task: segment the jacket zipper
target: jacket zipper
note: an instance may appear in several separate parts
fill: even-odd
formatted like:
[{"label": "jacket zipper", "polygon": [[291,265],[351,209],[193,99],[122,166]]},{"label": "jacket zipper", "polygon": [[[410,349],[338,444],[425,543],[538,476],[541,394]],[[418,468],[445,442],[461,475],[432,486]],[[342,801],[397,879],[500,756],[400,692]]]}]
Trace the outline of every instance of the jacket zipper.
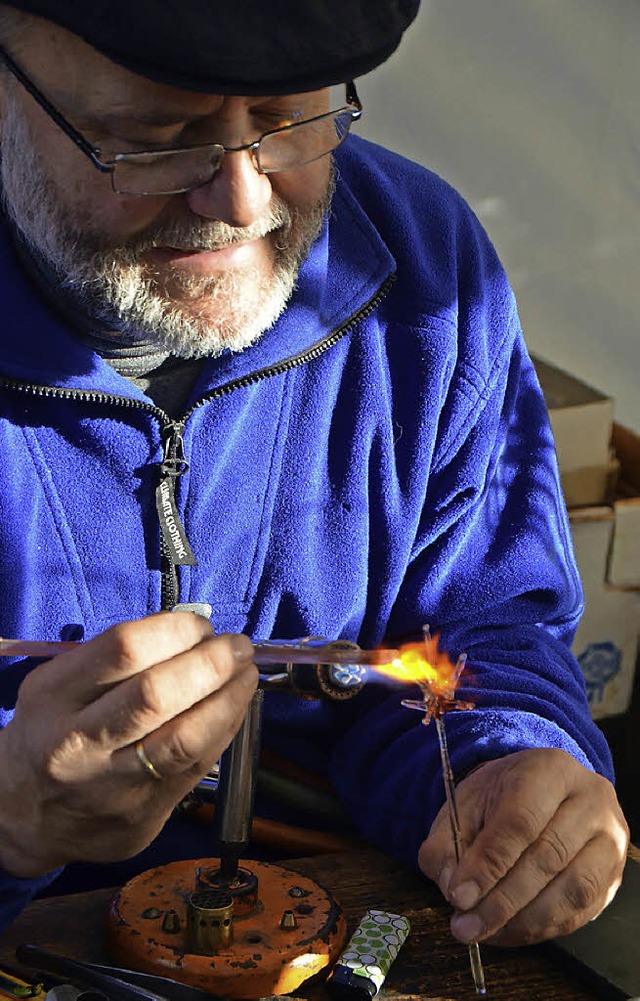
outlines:
[{"label": "jacket zipper", "polygon": [[249,387],[269,378],[292,370],[316,359],[336,344],[374,311],[387,294],[395,278],[393,272],[385,280],[374,295],[344,323],[306,350],[274,364],[229,381],[200,398],[179,420],[174,420],[161,408],[140,401],[91,390],[72,389],[27,383],[0,375],[0,386],[36,397],[52,397],[89,403],[117,405],[125,408],[145,411],[158,420],[164,445],[163,458],[159,468],[159,479],[156,491],[156,504],[160,526],[161,584],[161,606],[164,611],[178,603],[179,591],[177,565],[197,565],[180,519],[175,498],[177,480],[190,468],[184,453],[183,438],[187,420],[195,410],[207,403],[231,394],[238,389]]}]

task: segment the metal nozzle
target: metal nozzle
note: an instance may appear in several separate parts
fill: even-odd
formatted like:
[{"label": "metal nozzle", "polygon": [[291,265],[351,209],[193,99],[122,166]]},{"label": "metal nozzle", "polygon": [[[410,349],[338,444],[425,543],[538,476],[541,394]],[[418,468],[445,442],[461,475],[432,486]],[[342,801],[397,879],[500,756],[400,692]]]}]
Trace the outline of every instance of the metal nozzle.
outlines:
[{"label": "metal nozzle", "polygon": [[223,890],[208,889],[195,891],[189,899],[187,909],[187,939],[189,952],[200,955],[211,955],[231,945],[233,937],[233,897]]},{"label": "metal nozzle", "polygon": [[[261,673],[261,686],[265,688],[287,687],[296,695],[309,699],[328,699],[335,702],[350,699],[361,691],[367,676],[367,666],[357,662],[363,652],[357,644],[346,640],[327,640],[322,637],[306,637],[299,640],[278,643],[269,641],[260,645],[263,656],[272,649],[281,659],[275,666],[279,669],[278,673]],[[348,657],[353,655],[354,663],[349,662]],[[323,658],[317,661],[316,656]]]}]

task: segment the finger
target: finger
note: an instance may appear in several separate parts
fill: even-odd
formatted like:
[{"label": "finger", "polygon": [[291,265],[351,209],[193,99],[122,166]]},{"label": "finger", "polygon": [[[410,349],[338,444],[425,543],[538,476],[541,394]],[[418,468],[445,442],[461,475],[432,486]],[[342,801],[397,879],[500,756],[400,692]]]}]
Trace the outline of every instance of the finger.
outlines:
[{"label": "finger", "polygon": [[[542,757],[536,752],[518,753],[504,760],[504,766],[487,797],[484,805],[482,821],[477,834],[468,846],[462,859],[452,874],[448,890],[449,897],[466,883],[467,898],[475,891],[479,900],[487,895],[514,867],[520,858],[537,840],[571,793],[576,779],[576,768],[587,772],[563,751],[545,750]],[[467,899],[466,907],[473,906]]]},{"label": "finger", "polygon": [[[492,815],[495,809],[496,793],[491,791],[501,784],[502,774],[517,755],[513,757],[485,762],[475,768],[471,774],[461,781],[457,788],[457,811],[459,820],[463,860],[468,848],[472,845],[488,816]],[[429,834],[420,847],[418,861],[422,872],[438,884],[444,896],[448,897],[449,884],[453,874],[459,865],[452,832],[449,806],[445,802],[432,824]],[[462,877],[455,882],[462,882],[469,867],[467,863],[462,870]]]},{"label": "finger", "polygon": [[[228,746],[240,727],[257,686],[258,674],[254,667],[236,673],[223,687],[145,737],[143,745],[144,754],[160,777],[167,780],[188,778],[188,789],[207,772]],[[149,776],[141,766],[139,755],[132,746],[120,750],[112,756],[113,767],[120,772],[148,782]]]},{"label": "finger", "polygon": [[218,637],[208,637],[189,649],[134,675],[106,692],[101,698],[93,701],[78,716],[78,726],[88,740],[98,742],[112,750],[126,746],[161,728],[166,723],[222,689],[237,674],[249,673],[249,678],[257,683],[257,672],[252,662],[253,647],[247,637],[242,635],[223,635]]},{"label": "finger", "polygon": [[24,695],[35,689],[39,698],[49,695],[58,702],[62,692],[69,705],[80,708],[90,703],[112,687],[161,661],[167,660],[191,648],[212,635],[212,626],[204,617],[193,614],[162,612],[137,620],[118,624],[96,637],[36,668],[26,679],[27,684]]},{"label": "finger", "polygon": [[[530,902],[519,911],[505,926],[494,933],[480,934],[478,938],[486,937],[491,944],[501,946],[530,945],[570,933],[597,916],[611,900],[620,884],[624,862],[620,857],[618,847],[604,833],[589,842],[566,869],[552,881]],[[453,934],[459,937],[459,925],[455,916],[451,925]],[[462,937],[462,941],[472,941],[466,937]]]},{"label": "finger", "polygon": [[438,884],[443,895],[447,897],[450,880],[457,863],[455,853],[447,803],[441,809],[433,823],[427,838],[420,847],[418,857],[418,863],[421,870],[426,876]]},{"label": "finger", "polygon": [[467,921],[461,913],[454,918],[457,936],[464,937],[465,933],[471,936],[462,940],[471,941],[480,936],[485,937],[494,933],[504,926],[530,902],[538,897],[542,892],[574,859],[595,834],[597,813],[587,797],[569,797],[561,806],[553,819],[498,883],[484,895],[476,880],[468,880],[449,890],[448,898],[451,904],[460,911],[470,911]]}]

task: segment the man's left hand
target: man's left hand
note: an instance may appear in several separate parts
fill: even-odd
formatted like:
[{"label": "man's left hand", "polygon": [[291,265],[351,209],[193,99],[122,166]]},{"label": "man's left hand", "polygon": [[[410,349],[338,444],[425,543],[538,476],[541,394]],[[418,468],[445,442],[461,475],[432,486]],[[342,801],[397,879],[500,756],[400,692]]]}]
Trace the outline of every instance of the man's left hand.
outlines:
[{"label": "man's left hand", "polygon": [[419,864],[424,873],[435,881],[456,911],[451,920],[452,934],[465,943],[486,940],[500,947],[529,944],[569,933],[598,915],[611,900],[620,884],[629,840],[629,830],[610,781],[588,770],[563,750],[531,748],[482,765],[467,776],[455,789],[463,841],[462,860],[456,865],[447,804],[443,806],[419,852]]}]

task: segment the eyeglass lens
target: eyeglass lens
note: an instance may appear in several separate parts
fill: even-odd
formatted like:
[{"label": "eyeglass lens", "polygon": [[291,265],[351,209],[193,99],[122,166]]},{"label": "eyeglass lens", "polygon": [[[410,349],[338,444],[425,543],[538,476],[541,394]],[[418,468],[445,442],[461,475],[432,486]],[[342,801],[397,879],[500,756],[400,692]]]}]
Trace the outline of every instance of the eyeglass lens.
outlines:
[{"label": "eyeglass lens", "polygon": [[[154,153],[124,153],[117,156],[112,177],[113,188],[116,192],[126,194],[171,194],[191,190],[208,182],[219,169],[225,151],[222,146],[213,145]],[[254,154],[256,163],[261,172],[268,173],[298,168],[319,158],[336,149],[347,136],[353,117],[352,111],[346,108],[307,122],[302,122],[262,137]]]}]

